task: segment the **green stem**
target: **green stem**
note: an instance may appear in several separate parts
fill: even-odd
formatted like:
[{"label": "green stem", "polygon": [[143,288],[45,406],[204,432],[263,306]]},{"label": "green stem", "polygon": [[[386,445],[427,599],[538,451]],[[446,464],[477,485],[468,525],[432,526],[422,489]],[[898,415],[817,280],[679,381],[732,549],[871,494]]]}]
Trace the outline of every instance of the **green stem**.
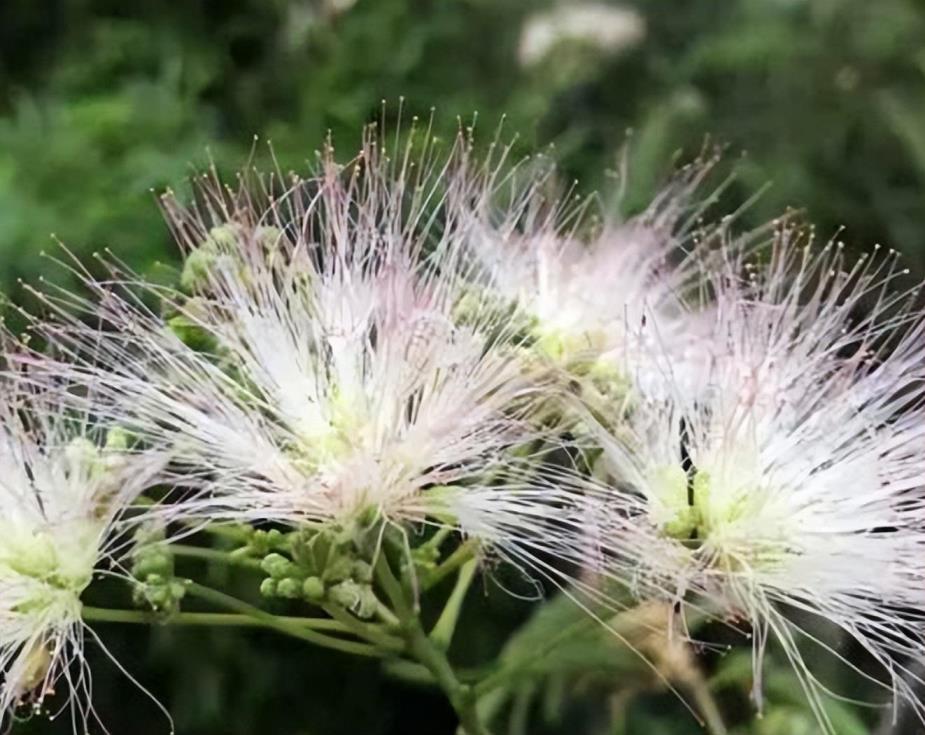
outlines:
[{"label": "green stem", "polygon": [[473,558],[461,565],[455,585],[437,621],[431,631],[430,637],[434,644],[444,650],[448,649],[452,640],[461,611],[462,605],[473,580],[477,569],[477,560]]},{"label": "green stem", "polygon": [[470,539],[459,546],[455,550],[445,561],[428,574],[422,585],[422,590],[426,591],[430,589],[475,557],[478,548],[478,544],[474,539]]},{"label": "green stem", "polygon": [[317,645],[352,654],[378,658],[389,655],[388,652],[380,650],[365,643],[344,640],[326,635],[295,624],[224,593],[201,585],[191,580],[186,580],[186,589],[189,594],[216,605],[253,618],[265,627],[270,628],[291,636]]},{"label": "green stem", "polygon": [[230,565],[239,566],[257,571],[261,569],[259,560],[249,557],[231,554],[231,553],[211,548],[176,543],[172,543],[165,547],[177,556],[200,559]]},{"label": "green stem", "polygon": [[434,533],[432,537],[422,544],[419,548],[429,548],[438,549],[455,531],[455,524],[448,524],[443,526],[442,526]]},{"label": "green stem", "polygon": [[533,686],[521,686],[516,693],[512,704],[508,730],[508,735],[527,735],[528,731],[530,707],[534,697],[535,691]]},{"label": "green stem", "polygon": [[411,654],[425,667],[430,671],[437,683],[443,690],[458,716],[463,730],[469,735],[488,735],[478,716],[473,688],[459,681],[444,652],[435,645],[427,635],[406,596],[401,582],[394,576],[383,549],[379,555],[375,567],[375,577],[387,595],[400,622]]},{"label": "green stem", "polygon": [[498,688],[484,695],[478,695],[477,704],[479,718],[483,721],[489,722],[495,719],[511,697],[511,692],[505,689]]},{"label": "green stem", "polygon": [[429,687],[436,685],[436,682],[430,670],[419,663],[402,659],[383,660],[382,667],[383,672],[392,677],[416,686]]},{"label": "green stem", "polygon": [[[438,686],[432,673],[420,663],[403,659],[396,658],[383,661],[382,668],[384,672],[399,679],[422,686]],[[477,668],[456,670],[456,676],[464,684],[480,680],[485,673],[483,669]]]},{"label": "green stem", "polygon": [[391,603],[395,614],[401,625],[405,625],[408,618],[413,616],[412,606],[407,601],[401,584],[395,577],[382,549],[379,553],[374,566],[374,572],[376,579]]},{"label": "green stem", "polygon": [[[267,627],[265,622],[243,614],[203,612],[178,612],[167,617],[140,610],[133,610],[102,608],[90,606],[82,606],[82,618],[87,621],[132,624],[157,625],[228,626],[243,627]],[[315,630],[347,633],[353,632],[338,621],[324,618],[309,618],[282,616],[274,616],[280,621],[286,624]]]},{"label": "green stem", "polygon": [[335,604],[322,604],[322,609],[336,621],[359,637],[370,642],[376,646],[394,653],[401,653],[404,649],[404,645],[401,640],[387,634],[380,628],[358,619],[347,611]]},{"label": "green stem", "polygon": [[389,626],[396,628],[400,627],[401,625],[400,621],[390,609],[380,601],[377,600],[376,615],[382,622]]}]

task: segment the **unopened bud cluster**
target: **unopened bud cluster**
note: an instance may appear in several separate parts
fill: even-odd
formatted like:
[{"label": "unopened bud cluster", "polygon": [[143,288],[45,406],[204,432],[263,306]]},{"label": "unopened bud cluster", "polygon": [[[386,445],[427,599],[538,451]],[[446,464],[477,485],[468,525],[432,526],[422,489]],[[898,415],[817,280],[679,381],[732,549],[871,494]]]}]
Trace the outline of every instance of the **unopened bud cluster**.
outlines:
[{"label": "unopened bud cluster", "polygon": [[131,575],[134,580],[133,593],[133,601],[137,606],[149,608],[156,613],[168,616],[178,611],[186,592],[186,587],[175,575],[175,564],[174,557],[165,541],[166,535],[163,523],[151,522],[140,527],[135,533],[135,546],[131,556]]},{"label": "unopened bud cluster", "polygon": [[261,561],[261,567],[267,575],[259,587],[263,596],[290,599],[301,599],[314,604],[332,603],[348,610],[363,619],[372,617],[377,607],[377,599],[371,585],[373,575],[362,535],[358,538],[353,532],[323,530],[297,532],[287,536],[275,546],[277,550],[266,554]]}]

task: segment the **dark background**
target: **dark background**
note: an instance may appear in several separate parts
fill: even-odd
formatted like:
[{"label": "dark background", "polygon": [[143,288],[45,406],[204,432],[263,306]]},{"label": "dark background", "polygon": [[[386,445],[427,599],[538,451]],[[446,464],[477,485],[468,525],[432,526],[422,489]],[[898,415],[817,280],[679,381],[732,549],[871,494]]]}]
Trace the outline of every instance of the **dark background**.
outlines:
[{"label": "dark background", "polygon": [[[477,110],[482,138],[490,138],[502,115],[520,153],[553,144],[567,177],[577,177],[583,190],[600,187],[629,135],[630,181],[622,207],[638,211],[670,171],[679,149],[692,158],[708,138],[727,145],[729,166],[738,171],[729,206],[770,184],[742,221],[754,225],[790,206],[803,209],[825,238],[844,225],[843,239],[858,250],[879,242],[902,251],[917,277],[925,272],[925,7],[915,0],[642,0],[608,5],[623,10],[624,37],[601,44],[589,38],[562,38],[540,51],[528,41],[537,28],[567,29],[567,12],[580,4],[516,0],[263,0],[136,2],[1,0],[0,9],[0,286],[15,302],[23,300],[16,278],[33,282],[51,267],[39,255],[55,232],[80,258],[107,246],[142,272],[177,259],[150,190],[183,186],[183,178],[212,159],[229,170],[245,161],[255,134],[271,139],[282,165],[302,169],[329,130],[345,156],[357,146],[361,125],[381,117],[381,100],[388,100],[387,117],[394,120],[402,96],[405,118],[436,108],[437,129],[447,138]],[[173,712],[181,735],[450,734],[454,721],[440,699],[381,675],[377,667],[280,640],[271,634],[222,630],[133,630],[99,627],[116,656]],[[576,705],[567,722],[541,732],[633,733],[696,733],[701,731],[679,704],[667,696],[639,700],[619,723]],[[98,707],[113,733],[166,733],[167,724],[142,694],[92,651]],[[529,613],[529,605],[478,591],[463,634],[474,664],[495,650],[501,637]],[[740,692],[724,701],[733,712],[744,712],[738,732],[791,735],[818,731],[803,708],[776,703],[762,721],[752,721]],[[66,732],[69,726],[37,719],[22,731]],[[876,711],[854,722],[860,734],[879,720]],[[798,686],[785,678],[781,691]]]}]

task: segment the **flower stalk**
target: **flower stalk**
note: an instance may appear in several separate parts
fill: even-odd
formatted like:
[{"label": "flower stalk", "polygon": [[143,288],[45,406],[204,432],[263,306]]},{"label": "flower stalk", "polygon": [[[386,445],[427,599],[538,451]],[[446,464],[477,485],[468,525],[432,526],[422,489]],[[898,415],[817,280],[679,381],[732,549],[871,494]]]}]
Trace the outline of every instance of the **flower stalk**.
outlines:
[{"label": "flower stalk", "polygon": [[473,558],[468,560],[460,567],[455,585],[429,635],[434,644],[444,650],[448,649],[452,640],[462,609],[463,603],[477,571],[477,560]]},{"label": "flower stalk", "polygon": [[[269,628],[279,631],[278,627],[269,625],[265,620],[243,613],[197,612],[185,611],[175,613],[167,617],[143,610],[106,608],[84,605],[82,609],[82,618],[89,622],[96,622],[161,626],[169,625],[219,627],[258,627]],[[287,626],[302,627],[318,631],[342,633],[353,633],[352,629],[339,621],[327,618],[312,618],[293,616],[274,616],[277,622]]]},{"label": "flower stalk", "polygon": [[461,726],[467,735],[490,735],[478,716],[476,692],[473,688],[459,681],[445,653],[426,633],[412,605],[406,597],[404,587],[393,573],[383,548],[379,554],[374,567],[375,576],[392,605],[393,610],[400,621],[410,654],[430,672],[447,697],[459,717]]},{"label": "flower stalk", "polygon": [[191,580],[186,580],[186,588],[189,595],[249,617],[266,627],[316,645],[345,653],[367,657],[378,658],[386,657],[392,654],[378,647],[363,643],[336,638],[274,615],[229,595],[202,585]]}]

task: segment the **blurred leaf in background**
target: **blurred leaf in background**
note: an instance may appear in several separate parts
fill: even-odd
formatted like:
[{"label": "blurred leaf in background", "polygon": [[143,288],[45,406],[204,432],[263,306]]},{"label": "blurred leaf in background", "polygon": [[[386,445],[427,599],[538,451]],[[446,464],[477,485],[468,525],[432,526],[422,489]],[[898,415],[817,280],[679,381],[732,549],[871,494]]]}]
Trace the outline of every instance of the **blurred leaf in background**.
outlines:
[{"label": "blurred leaf in background", "polygon": [[631,185],[624,205],[638,209],[668,170],[678,148],[693,156],[708,135],[728,146],[731,159],[748,152],[739,166],[739,200],[771,182],[751,216],[756,223],[788,206],[804,207],[826,237],[843,224],[849,241],[868,244],[878,240],[906,252],[920,273],[925,252],[921,201],[925,171],[925,11],[912,0],[884,0],[875,6],[861,0],[704,0],[697,2],[534,2],[523,0],[334,0],[121,3],[85,0],[6,1],[0,9],[0,252],[6,289],[18,275],[31,280],[43,266],[36,256],[54,231],[79,253],[109,245],[139,268],[172,254],[149,190],[179,185],[187,174],[212,159],[230,168],[244,162],[255,134],[271,139],[284,167],[303,168],[330,129],[343,156],[350,155],[362,124],[381,117],[382,100],[389,100],[387,117],[394,118],[403,95],[406,119],[437,109],[438,129],[446,136],[477,110],[486,139],[504,114],[509,135],[519,134],[521,154],[553,142],[567,174],[598,188],[631,128]]}]

